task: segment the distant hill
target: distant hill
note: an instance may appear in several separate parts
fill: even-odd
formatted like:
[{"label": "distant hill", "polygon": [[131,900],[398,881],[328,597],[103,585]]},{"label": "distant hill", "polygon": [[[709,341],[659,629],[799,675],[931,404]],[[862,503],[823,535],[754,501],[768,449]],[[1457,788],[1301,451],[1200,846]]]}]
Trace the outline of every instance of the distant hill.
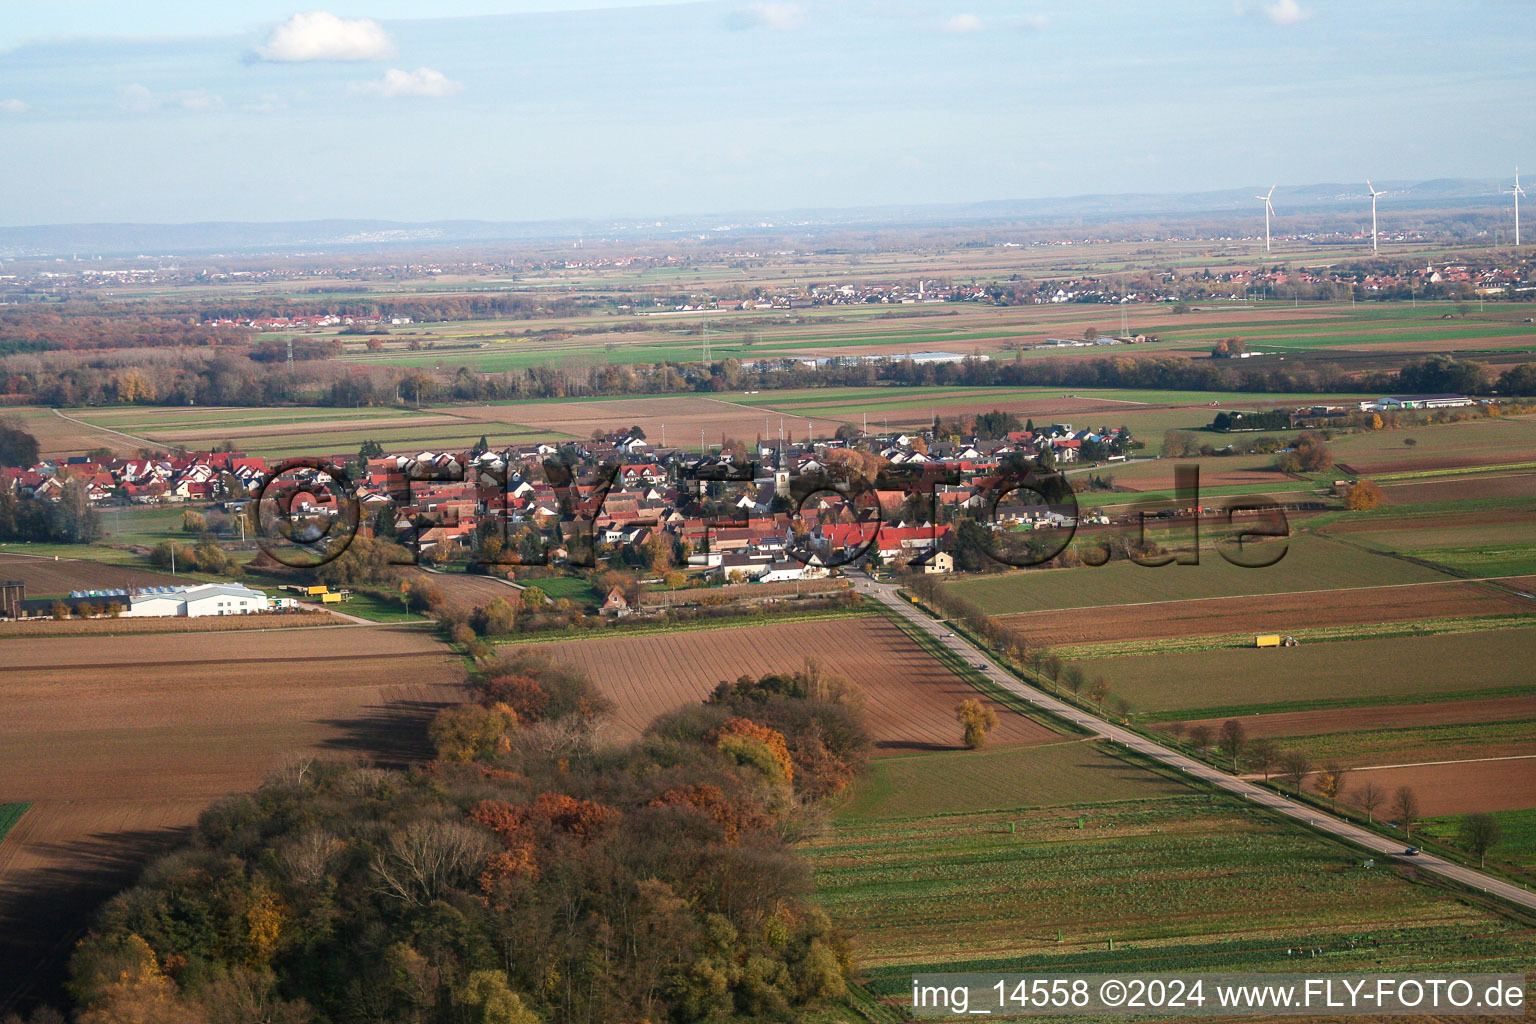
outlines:
[{"label": "distant hill", "polygon": [[[433,247],[463,243],[551,241],[581,238],[663,239],[701,233],[717,237],[754,236],[784,232],[814,234],[857,226],[904,227],[983,225],[1045,226],[1055,223],[1198,219],[1256,210],[1264,184],[1244,188],[1190,193],[1095,195],[941,204],[738,212],[639,219],[508,222],[461,220],[416,223],[384,220],[329,220],[278,222],[210,222],[186,224],[88,224],[0,227],[0,256],[112,256],[246,253],[285,250]],[[1395,212],[1486,209],[1501,205],[1501,181],[1489,179],[1439,179],[1421,182],[1381,181],[1375,184],[1391,193],[1382,200]],[[1280,186],[1273,194],[1280,232],[1287,216],[1368,210],[1364,182]]]}]

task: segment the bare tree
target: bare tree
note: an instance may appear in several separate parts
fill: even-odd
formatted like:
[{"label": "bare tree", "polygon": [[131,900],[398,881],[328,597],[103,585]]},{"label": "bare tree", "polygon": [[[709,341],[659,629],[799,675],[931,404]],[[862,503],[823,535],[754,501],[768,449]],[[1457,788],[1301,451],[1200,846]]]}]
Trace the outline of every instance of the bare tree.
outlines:
[{"label": "bare tree", "polygon": [[1480,860],[1480,866],[1485,865],[1487,852],[1499,843],[1502,837],[1500,826],[1492,814],[1478,813],[1464,817],[1460,824],[1459,835],[1461,843]]},{"label": "bare tree", "polygon": [[1079,694],[1086,682],[1086,675],[1080,667],[1068,665],[1061,671],[1061,679],[1072,693]]},{"label": "bare tree", "polygon": [[1239,757],[1244,747],[1246,740],[1246,733],[1243,725],[1238,719],[1228,719],[1222,723],[1219,732],[1219,744],[1224,753],[1231,758],[1233,770],[1237,770]]},{"label": "bare tree", "polygon": [[1386,799],[1386,792],[1374,782],[1368,781],[1357,790],[1353,802],[1368,814],[1368,823],[1374,824],[1374,813],[1377,808],[1383,805]]},{"label": "bare tree", "polygon": [[1262,772],[1266,781],[1270,779],[1270,774],[1279,760],[1280,752],[1276,742],[1266,737],[1260,737],[1247,745],[1247,761],[1254,768]]},{"label": "bare tree", "polygon": [[278,849],[276,857],[278,864],[289,879],[302,886],[315,886],[324,879],[338,854],[345,849],[345,843],[332,832],[320,829],[310,829],[300,834]]},{"label": "bare tree", "polygon": [[1307,756],[1300,751],[1290,750],[1282,753],[1279,760],[1279,775],[1292,784],[1299,796],[1303,781],[1312,772],[1312,764]]},{"label": "bare tree", "polygon": [[411,905],[424,905],[447,894],[452,886],[470,876],[482,865],[494,845],[486,832],[458,822],[424,820],[411,823],[403,831],[392,833],[384,849],[375,854],[371,864],[375,892]]},{"label": "bare tree", "polygon": [[1395,793],[1393,803],[1393,811],[1399,824],[1410,838],[1412,828],[1419,818],[1420,812],[1420,807],[1418,799],[1413,789],[1407,786],[1402,786]]},{"label": "bare tree", "polygon": [[1196,724],[1189,727],[1188,732],[1189,742],[1197,749],[1206,749],[1212,744],[1212,729],[1206,724]]}]

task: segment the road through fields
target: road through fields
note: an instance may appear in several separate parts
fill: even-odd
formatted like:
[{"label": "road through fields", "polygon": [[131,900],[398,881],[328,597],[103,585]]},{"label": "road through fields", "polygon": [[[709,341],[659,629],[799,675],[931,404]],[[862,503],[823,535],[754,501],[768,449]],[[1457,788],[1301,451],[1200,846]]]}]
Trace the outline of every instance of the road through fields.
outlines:
[{"label": "road through fields", "polygon": [[1406,857],[1401,844],[1242,779],[1220,771],[1126,729],[1104,721],[1037,688],[1025,684],[995,664],[993,660],[959,634],[951,635],[947,627],[899,597],[895,585],[859,580],[857,590],[875,597],[909,622],[957,650],[967,660],[979,666],[990,681],[1034,705],[1082,725],[1092,727],[1105,738],[1240,797],[1369,850],[1526,908],[1536,911],[1536,892],[1427,853]]}]

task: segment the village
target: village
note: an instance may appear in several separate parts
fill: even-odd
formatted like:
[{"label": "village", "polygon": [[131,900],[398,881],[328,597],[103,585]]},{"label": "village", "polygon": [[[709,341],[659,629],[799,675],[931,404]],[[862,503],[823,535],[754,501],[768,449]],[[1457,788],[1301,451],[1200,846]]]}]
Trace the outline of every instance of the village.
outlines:
[{"label": "village", "polygon": [[[291,465],[234,452],[191,452],[130,458],[74,457],[0,469],[0,487],[19,501],[84,502],[97,511],[147,506],[182,506],[208,539],[229,549],[251,548],[276,513],[295,522],[345,520],[358,536],[393,540],[431,568],[465,562],[477,572],[513,577],[522,565],[590,567],[600,564],[653,576],[672,566],[697,583],[770,583],[823,579],[856,560],[870,568],[920,564],[926,573],[955,570],[956,515],[989,519],[991,529],[1017,532],[1077,525],[1076,506],[999,493],[1002,469],[1013,464],[1068,468],[1122,462],[1140,445],[1125,428],[1005,423],[1000,437],[844,431],[826,440],[761,442],[753,446],[726,438],[703,453],[651,445],[639,427],[558,445],[546,443],[450,452],[380,453],[379,448]],[[130,615],[195,615],[210,607],[196,594],[80,593],[67,600]],[[254,596],[219,592],[229,611],[274,610],[282,605],[256,607]],[[45,602],[25,601],[29,614],[48,614]]]}]

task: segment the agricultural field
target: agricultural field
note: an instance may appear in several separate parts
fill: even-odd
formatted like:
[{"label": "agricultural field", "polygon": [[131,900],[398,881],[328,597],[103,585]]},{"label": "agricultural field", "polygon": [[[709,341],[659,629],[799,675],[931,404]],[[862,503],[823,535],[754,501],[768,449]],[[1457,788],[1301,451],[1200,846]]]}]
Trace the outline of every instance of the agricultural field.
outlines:
[{"label": "agricultural field", "polygon": [[[244,454],[273,457],[355,454],[365,441],[375,440],[391,451],[470,449],[487,430],[478,422],[457,414],[457,408],[422,412],[408,409],[206,408],[196,410],[138,407],[122,409],[73,410],[70,416],[135,438],[137,447],[180,447],[203,451],[227,441]],[[507,421],[492,430],[496,442],[509,443],[569,439],[566,435]]]},{"label": "agricultural field", "polygon": [[1330,444],[1342,473],[1375,478],[1437,470],[1465,469],[1536,462],[1536,415],[1482,418],[1430,426],[1361,432],[1338,437]]},{"label": "agricultural field", "polygon": [[73,591],[95,589],[101,590],[173,585],[188,582],[167,574],[125,565],[107,564],[93,560],[16,553],[12,550],[0,550],[0,580],[20,580],[26,584],[27,599],[64,596]]},{"label": "agricultural field", "polygon": [[[1200,303],[1181,315],[1164,306],[1033,305],[1001,307],[968,303],[841,306],[794,310],[607,312],[541,318],[535,327],[525,320],[492,320],[411,325],[380,338],[379,352],[334,331],[316,332],[344,342],[342,361],[357,364],[499,372],[543,365],[578,369],[597,365],[701,359],[706,326],[713,359],[881,355],[897,357],[931,350],[998,358],[1039,358],[1080,359],[1107,356],[1204,355],[1217,340],[1241,336],[1251,349],[1296,358],[1321,352],[1434,351],[1491,355],[1526,350],[1536,343],[1536,333],[1508,308],[1446,318],[1444,305],[1309,303],[1252,300]],[[688,271],[650,269],[638,275],[607,273],[586,279],[613,288],[640,286],[679,288],[719,286],[718,270],[701,267]],[[1133,346],[1045,349],[1034,347],[1050,338],[1081,338],[1090,328],[1107,337],[1123,332],[1158,336],[1159,341]],[[852,280],[903,272],[899,262],[876,259],[856,266],[826,266],[819,274],[820,280]],[[753,281],[774,281],[773,266],[755,267]],[[910,266],[908,274],[934,273],[932,264]],[[782,273],[800,278],[806,271],[798,266]]]},{"label": "agricultural field", "polygon": [[[907,814],[900,801],[861,806],[859,795],[811,847],[818,896],[837,922],[857,933],[867,988],[898,1002],[917,971],[1061,969],[1065,972],[1294,970],[1294,948],[1320,948],[1319,969],[1407,971],[1426,967],[1523,970],[1536,950],[1536,940],[1527,929],[1433,887],[1412,884],[1391,867],[1364,868],[1357,854],[1228,798],[1153,788],[1180,785],[1136,768],[1147,781],[1139,794],[1132,785],[1109,800],[1095,793],[1091,772],[1076,775],[1087,785],[1007,808],[969,809],[969,787],[948,787],[961,802],[927,799]],[[911,766],[902,784],[926,795],[945,792],[957,761],[971,760],[982,773],[986,757],[1034,758],[1060,749],[1046,746],[998,755],[925,755],[884,762],[878,767]]]},{"label": "agricultural field", "polygon": [[1313,592],[1446,581],[1452,578],[1432,568],[1356,548],[1325,538],[1300,533],[1285,540],[1286,553],[1275,564],[1260,568],[1233,566],[1207,544],[1197,565],[1170,565],[1154,568],[1118,560],[1099,567],[1016,571],[956,580],[948,588],[993,615],[1009,615],[1037,611],[1151,604],[1161,602]]},{"label": "agricultural field", "polygon": [[[1536,873],[1536,810],[1525,809],[1511,811],[1491,812],[1499,825],[1502,836],[1501,841],[1488,853],[1490,864],[1502,863],[1530,873]],[[1455,845],[1462,815],[1454,814],[1426,820],[1418,827],[1421,834]]]},{"label": "agricultural field", "polygon": [[[1366,549],[1412,556],[1468,575],[1493,577],[1536,574],[1536,494],[1516,507],[1482,512],[1463,512],[1453,503],[1447,503],[1442,510],[1422,514],[1373,516],[1369,518],[1347,518],[1325,528],[1328,534]],[[1536,477],[1529,477],[1532,484],[1536,487]]]},{"label": "agricultural field", "polygon": [[135,454],[142,445],[142,441],[58,415],[51,409],[32,407],[0,407],[0,418],[18,419],[24,429],[38,439],[41,454],[44,458],[81,454],[98,449],[107,449],[116,455],[129,456]]},{"label": "agricultural field", "polygon": [[700,433],[705,444],[718,444],[722,435],[743,439],[777,437],[781,425],[787,437],[830,436],[840,424],[909,430],[931,424],[935,415],[950,418],[1001,409],[1041,422],[1094,426],[1127,426],[1157,453],[1166,429],[1199,430],[1211,422],[1213,403],[1250,410],[1285,407],[1338,397],[1313,394],[1249,395],[1240,393],[1083,389],[1065,393],[1059,389],[896,387],[883,386],[652,396],[540,400],[473,405],[444,404],[423,409],[211,408],[122,407],[68,410],[69,420],[42,409],[18,409],[48,454],[71,454],[104,445],[126,455],[144,447],[171,446],[205,449],[227,441],[244,453],[269,457],[352,453],[366,440],[377,440],[389,450],[469,448],[484,434],[493,444],[567,440],[640,425],[652,441],[691,448]]},{"label": "agricultural field", "polygon": [[[605,637],[536,644],[536,650],[550,659],[585,671],[619,708],[607,728],[614,738],[636,737],[655,716],[704,700],[717,684],[745,675],[798,671],[812,657],[828,672],[851,681],[865,693],[865,707],[878,752],[957,749],[961,744],[961,731],[952,709],[963,699],[979,695],[886,618],[872,615],[789,623]],[[1028,745],[1058,740],[1059,732],[981,697],[1002,719],[990,742],[997,746]]]},{"label": "agricultural field", "polygon": [[424,722],[442,704],[459,699],[460,665],[428,632],[417,629],[344,627],[180,635],[173,643],[154,635],[7,639],[0,681],[7,713],[0,717],[0,776],[7,780],[6,800],[33,803],[0,847],[0,992],[57,980],[63,957],[91,907],[132,878],[149,856],[166,845],[215,798],[254,788],[264,775],[300,756],[356,754],[396,763],[427,755]]},{"label": "agricultural field", "polygon": [[1187,793],[1183,783],[1157,775],[1104,753],[1091,738],[1076,738],[1035,745],[895,756],[877,759],[839,815],[840,820],[861,822],[1080,803],[1105,803]]},{"label": "agricultural field", "polygon": [[1224,639],[1227,644],[1251,646],[1254,634],[1276,632],[1306,636],[1309,629],[1324,630],[1429,620],[1536,615],[1532,602],[1496,585],[1449,580],[1441,583],[1339,589],[1326,591],[1162,601],[1152,605],[1107,605],[1086,616],[1077,610],[1025,612],[1003,617],[1039,643],[1091,657],[1105,653],[1100,645],[1138,641],[1177,640],[1192,644]]},{"label": "agricultural field", "polygon": [[442,593],[447,603],[469,609],[499,598],[517,605],[519,589],[511,585],[505,580],[483,575],[473,575],[460,572],[448,571],[429,572],[419,567],[402,568],[402,581],[414,586],[424,585],[436,588]]},{"label": "agricultural field", "polygon": [[15,825],[19,821],[30,805],[29,803],[13,802],[0,804],[0,842],[3,842],[6,835]]},{"label": "agricultural field", "polygon": [[1127,699],[1137,711],[1165,719],[1173,717],[1202,718],[1247,713],[1393,702],[1391,697],[1416,698],[1424,695],[1491,696],[1500,691],[1524,689],[1530,685],[1529,654],[1536,635],[1530,627],[1330,642],[1275,649],[1223,649],[1186,653],[1159,653],[1077,661],[1091,675],[1103,675],[1113,692]]}]

